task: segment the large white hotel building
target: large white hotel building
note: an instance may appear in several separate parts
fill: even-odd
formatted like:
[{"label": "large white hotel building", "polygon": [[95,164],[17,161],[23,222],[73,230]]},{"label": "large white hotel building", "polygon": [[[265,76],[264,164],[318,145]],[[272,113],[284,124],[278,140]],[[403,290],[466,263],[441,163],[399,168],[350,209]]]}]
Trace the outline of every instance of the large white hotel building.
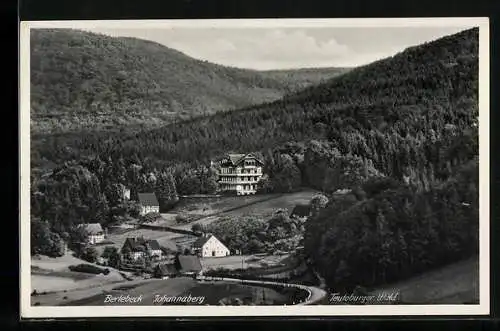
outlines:
[{"label": "large white hotel building", "polygon": [[263,174],[262,168],[264,163],[252,154],[228,154],[218,162],[219,184],[220,191],[234,191],[238,195],[244,195],[255,194],[257,190],[257,185]]}]

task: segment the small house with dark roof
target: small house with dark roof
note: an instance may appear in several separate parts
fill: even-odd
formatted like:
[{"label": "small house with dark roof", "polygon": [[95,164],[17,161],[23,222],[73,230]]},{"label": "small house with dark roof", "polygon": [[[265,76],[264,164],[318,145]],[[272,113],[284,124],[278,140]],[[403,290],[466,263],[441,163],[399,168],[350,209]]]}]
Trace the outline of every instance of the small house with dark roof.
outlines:
[{"label": "small house with dark roof", "polygon": [[160,263],[155,267],[154,272],[153,274],[155,278],[166,279],[176,276],[178,272],[177,271],[174,264]]},{"label": "small house with dark roof", "polygon": [[201,274],[202,270],[202,267],[201,262],[198,256],[194,255],[178,255],[176,258],[176,268],[180,274],[185,275],[196,275]]},{"label": "small house with dark roof", "polygon": [[203,257],[221,257],[230,255],[230,250],[219,240],[213,235],[209,234],[201,237],[196,240],[193,244],[193,250],[198,256]]},{"label": "small house with dark roof", "polygon": [[83,228],[87,235],[87,239],[90,244],[96,244],[101,242],[105,240],[105,233],[100,223],[90,223],[88,224],[80,224],[79,223],[78,228]]},{"label": "small house with dark roof", "polygon": [[293,210],[290,216],[291,217],[303,218],[307,218],[311,216],[312,214],[312,209],[310,204],[297,204]]},{"label": "small house with dark roof", "polygon": [[138,201],[141,207],[140,215],[143,216],[147,214],[152,212],[155,213],[159,213],[159,203],[155,194],[156,193],[138,193]]},{"label": "small house with dark roof", "polygon": [[161,259],[163,251],[157,240],[147,240],[141,237],[136,237],[134,238],[127,238],[122,246],[121,253],[125,256],[132,260],[136,260],[142,257],[150,256],[154,259]]}]

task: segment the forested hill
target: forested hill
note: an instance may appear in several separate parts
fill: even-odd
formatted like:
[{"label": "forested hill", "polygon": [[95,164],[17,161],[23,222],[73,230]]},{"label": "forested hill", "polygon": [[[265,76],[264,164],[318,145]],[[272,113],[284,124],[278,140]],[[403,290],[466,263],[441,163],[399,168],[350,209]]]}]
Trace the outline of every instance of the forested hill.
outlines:
[{"label": "forested hill", "polygon": [[33,132],[61,132],[83,128],[108,129],[133,124],[141,124],[152,127],[179,120],[279,99],[284,95],[344,72],[344,69],[306,70],[295,73],[291,71],[263,72],[225,67],[194,59],[182,53],[153,42],[132,38],[119,38],[75,30],[61,29],[39,29],[31,31],[31,94],[32,128]]},{"label": "forested hill", "polygon": [[37,150],[40,155],[55,162],[83,155],[113,155],[137,158],[141,160],[151,159],[166,163],[205,161],[226,151],[256,151],[272,148],[282,143],[315,139],[328,139],[333,141],[344,154],[349,152],[372,159],[380,171],[390,175],[394,171],[398,172],[413,158],[425,162],[417,153],[416,148],[429,148],[447,132],[460,131],[474,124],[478,115],[477,91],[478,87],[478,29],[472,29],[409,49],[394,56],[348,72],[328,82],[275,102],[200,118],[159,129],[130,134],[124,133],[63,135],[44,139]]}]

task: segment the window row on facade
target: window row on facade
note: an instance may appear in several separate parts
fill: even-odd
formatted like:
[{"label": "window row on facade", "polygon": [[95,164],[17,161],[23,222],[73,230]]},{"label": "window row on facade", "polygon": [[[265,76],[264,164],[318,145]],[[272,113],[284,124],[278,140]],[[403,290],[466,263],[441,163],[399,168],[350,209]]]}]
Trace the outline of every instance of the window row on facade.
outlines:
[{"label": "window row on facade", "polygon": [[259,178],[258,176],[252,176],[248,177],[242,177],[238,178],[234,177],[221,177],[220,180],[222,182],[231,182],[235,183],[244,182],[256,182],[260,179]]},{"label": "window row on facade", "polygon": [[241,168],[221,168],[220,171],[221,174],[260,174],[261,172],[260,168],[247,169]]}]

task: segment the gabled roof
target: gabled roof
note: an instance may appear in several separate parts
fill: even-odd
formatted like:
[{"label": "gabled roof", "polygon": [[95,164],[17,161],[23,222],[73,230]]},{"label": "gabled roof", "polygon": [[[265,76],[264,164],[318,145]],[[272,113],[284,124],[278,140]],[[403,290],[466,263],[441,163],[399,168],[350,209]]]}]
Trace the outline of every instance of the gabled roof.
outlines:
[{"label": "gabled roof", "polygon": [[149,246],[150,249],[155,250],[160,250],[161,248],[157,240],[147,240],[145,244],[147,245],[145,246]]},{"label": "gabled roof", "polygon": [[227,157],[233,165],[237,165],[238,164],[242,161],[248,157],[250,157],[256,159],[258,162],[263,163],[263,161],[255,155],[252,153],[243,154],[239,154],[229,153],[231,154],[227,154]]},{"label": "gabled roof", "polygon": [[228,156],[232,163],[235,164],[239,161],[244,157],[245,157],[246,154],[228,154]]},{"label": "gabled roof", "polygon": [[83,227],[88,234],[89,235],[94,235],[101,234],[103,231],[102,227],[100,223],[90,223],[88,224],[79,224],[78,227]]},{"label": "gabled roof", "polygon": [[297,205],[296,205],[291,214],[291,216],[306,217],[310,216],[311,210],[311,205],[309,204],[299,204]]},{"label": "gabled roof", "polygon": [[158,200],[157,199],[155,193],[138,193],[138,199],[141,205],[146,206],[159,206]]},{"label": "gabled roof", "polygon": [[220,244],[227,248],[223,243],[214,236],[213,235],[209,235],[207,236],[203,236],[199,238],[193,243],[193,247],[196,248],[202,248],[212,237],[216,239]]},{"label": "gabled roof", "polygon": [[157,240],[146,240],[143,238],[129,238],[126,238],[123,248],[128,246],[132,251],[144,251],[148,249],[153,250],[160,250],[161,248]]},{"label": "gabled roof", "polygon": [[179,254],[178,259],[180,266],[181,271],[186,272],[198,272],[202,270],[202,268],[200,260],[197,256],[191,255],[180,255]]}]

